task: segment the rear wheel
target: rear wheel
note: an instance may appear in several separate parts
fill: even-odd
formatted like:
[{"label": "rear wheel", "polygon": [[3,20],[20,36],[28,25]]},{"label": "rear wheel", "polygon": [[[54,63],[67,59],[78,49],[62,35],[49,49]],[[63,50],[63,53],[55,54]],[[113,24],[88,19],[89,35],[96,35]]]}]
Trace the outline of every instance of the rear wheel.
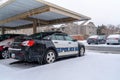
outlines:
[{"label": "rear wheel", "polygon": [[44,57],[44,63],[45,63],[49,64],[55,62],[56,58],[56,54],[54,50],[48,50],[45,56]]}]

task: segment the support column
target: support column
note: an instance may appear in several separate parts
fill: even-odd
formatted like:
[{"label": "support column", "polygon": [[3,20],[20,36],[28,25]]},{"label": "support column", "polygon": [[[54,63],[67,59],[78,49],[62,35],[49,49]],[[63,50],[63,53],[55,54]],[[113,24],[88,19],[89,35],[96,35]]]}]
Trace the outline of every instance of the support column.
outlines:
[{"label": "support column", "polygon": [[2,35],[5,34],[5,28],[2,27],[1,29],[1,33]]},{"label": "support column", "polygon": [[37,21],[35,21],[37,20],[33,21],[33,34],[37,33]]}]

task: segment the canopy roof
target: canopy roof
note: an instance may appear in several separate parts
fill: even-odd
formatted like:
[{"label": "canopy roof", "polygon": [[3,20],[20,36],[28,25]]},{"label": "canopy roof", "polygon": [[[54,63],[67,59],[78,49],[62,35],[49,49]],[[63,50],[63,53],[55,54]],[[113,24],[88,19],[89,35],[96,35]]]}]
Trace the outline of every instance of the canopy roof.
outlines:
[{"label": "canopy roof", "polygon": [[29,27],[33,27],[31,26],[35,23],[38,25],[36,26],[43,25],[48,25],[57,24],[73,21],[79,21],[90,20],[90,18],[81,14],[79,14],[75,12],[69,10],[53,4],[42,0],[10,0],[8,1],[2,5],[0,7],[0,27],[15,28],[20,28]]}]

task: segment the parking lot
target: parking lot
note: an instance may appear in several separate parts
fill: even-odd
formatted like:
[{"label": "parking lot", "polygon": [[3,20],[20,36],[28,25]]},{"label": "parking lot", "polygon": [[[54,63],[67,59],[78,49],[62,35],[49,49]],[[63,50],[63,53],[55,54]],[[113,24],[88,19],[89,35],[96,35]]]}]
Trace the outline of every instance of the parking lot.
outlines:
[{"label": "parking lot", "polygon": [[86,41],[86,40],[83,41],[79,41],[85,45],[87,50],[91,50],[102,53],[111,54],[120,54],[120,45],[114,45],[100,44],[97,45],[95,44],[88,45]]},{"label": "parking lot", "polygon": [[[92,80],[119,80],[120,78],[119,73],[120,75],[119,69],[120,71],[120,62],[119,64],[120,59],[120,55],[118,54],[102,54],[96,51],[87,50],[86,53],[87,54],[83,57],[74,57],[67,59],[63,59],[51,64],[41,65],[40,65],[36,63],[30,63],[20,62],[13,59],[0,60],[0,69],[1,73],[0,74],[0,78],[3,80],[38,80],[57,80]],[[11,63],[13,64],[10,64]]]}]

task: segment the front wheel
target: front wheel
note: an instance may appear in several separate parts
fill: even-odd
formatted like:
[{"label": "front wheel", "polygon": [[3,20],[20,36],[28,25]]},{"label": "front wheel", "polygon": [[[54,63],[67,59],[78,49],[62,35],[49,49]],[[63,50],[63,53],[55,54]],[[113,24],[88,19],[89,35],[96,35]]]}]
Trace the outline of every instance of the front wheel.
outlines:
[{"label": "front wheel", "polygon": [[79,52],[79,56],[84,56],[85,54],[85,48],[83,47],[81,47]]},{"label": "front wheel", "polygon": [[49,64],[55,62],[56,58],[56,54],[54,50],[48,50],[45,56],[44,57],[44,63]]},{"label": "front wheel", "polygon": [[6,50],[2,52],[2,58],[4,59],[8,59],[9,58],[9,54],[8,50]]},{"label": "front wheel", "polygon": [[90,45],[92,43],[87,43]]},{"label": "front wheel", "polygon": [[107,45],[110,45],[108,42]]}]

